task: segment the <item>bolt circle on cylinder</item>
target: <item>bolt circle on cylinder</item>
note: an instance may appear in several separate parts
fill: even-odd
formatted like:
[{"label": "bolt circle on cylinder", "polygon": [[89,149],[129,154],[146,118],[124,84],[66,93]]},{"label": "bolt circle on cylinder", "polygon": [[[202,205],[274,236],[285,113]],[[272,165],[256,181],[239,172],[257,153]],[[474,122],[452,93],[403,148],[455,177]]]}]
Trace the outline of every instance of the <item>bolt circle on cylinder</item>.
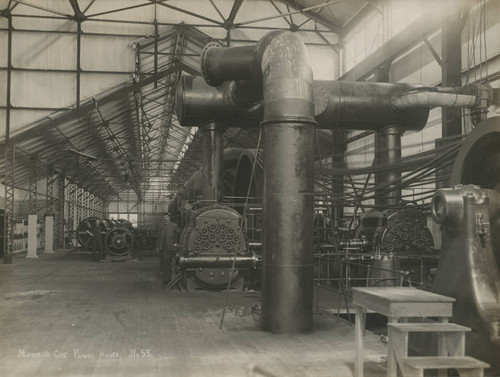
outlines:
[{"label": "bolt circle on cylinder", "polygon": [[221,46],[218,42],[213,41],[205,45],[202,51],[201,56],[201,68],[203,77],[207,83],[211,86],[216,86],[221,85],[223,81],[215,79],[206,68],[206,62],[207,58],[210,54],[213,49],[218,48],[222,47]]}]

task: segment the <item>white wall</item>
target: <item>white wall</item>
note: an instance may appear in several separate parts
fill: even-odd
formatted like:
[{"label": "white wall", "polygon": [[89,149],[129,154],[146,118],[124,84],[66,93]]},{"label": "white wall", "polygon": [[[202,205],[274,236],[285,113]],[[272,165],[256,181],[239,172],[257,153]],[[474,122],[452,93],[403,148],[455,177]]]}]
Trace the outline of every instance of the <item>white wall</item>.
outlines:
[{"label": "white wall", "polygon": [[[12,87],[11,102],[14,107],[11,111],[11,132],[15,133],[20,127],[50,114],[54,109],[72,107],[76,102],[76,73],[77,55],[77,24],[74,20],[13,17],[13,33],[12,64],[17,69],[34,69],[38,71],[16,70],[12,71]],[[81,79],[80,96],[81,100],[89,98],[114,85],[130,79],[134,69],[134,52],[130,44],[139,37],[154,33],[155,6],[151,5],[108,14],[98,14],[115,9],[138,5],[136,0],[107,0],[94,2],[87,12],[89,20],[82,23],[81,52]],[[186,23],[199,25],[200,30],[216,38],[226,38],[226,31],[207,21],[158,5],[155,11],[160,30],[168,24]],[[315,79],[331,79],[337,76],[335,72],[336,53],[329,47],[308,46]],[[243,22],[277,14],[271,2],[263,0],[244,1],[235,22]],[[167,3],[218,21],[223,21],[214,7],[206,0],[172,0]],[[268,31],[256,29],[239,29],[232,31],[232,37],[241,40],[240,44],[259,39]],[[73,14],[69,1],[44,0],[37,5],[65,14]],[[51,14],[19,3],[12,13],[38,16],[46,16]],[[0,71],[0,106],[6,106],[6,69]],[[281,18],[274,18],[254,25],[287,28],[288,24]],[[233,5],[234,0],[218,0],[216,4],[223,15],[228,16]],[[323,43],[322,39],[315,33],[300,33],[305,43]],[[7,52],[7,31],[0,30],[0,50]],[[0,138],[5,132],[5,109],[0,111]],[[0,67],[7,67],[7,53],[0,54]],[[91,1],[80,0],[80,9],[85,10]],[[0,16],[0,28],[7,29],[7,20]],[[330,33],[323,33],[333,43],[337,42],[336,36]],[[306,19],[300,15],[294,15],[294,21],[298,24]],[[314,24],[310,22],[303,27],[313,28]],[[134,24],[111,21],[134,21]],[[278,3],[285,12],[284,4]],[[39,70],[53,70],[43,72]]]},{"label": "white wall", "polygon": [[[429,86],[439,85],[441,81],[441,68],[426,45],[422,43],[393,62],[390,71],[390,82],[420,83]],[[402,139],[403,157],[428,150],[434,149],[434,141],[441,137],[441,108],[431,110],[426,127],[421,132],[405,134]],[[498,16],[500,12],[500,2],[490,0],[487,4],[486,23],[486,36],[487,52],[489,61],[488,68],[489,73],[500,72],[500,20]],[[398,19],[410,21],[409,16],[414,8],[420,3],[422,8],[417,12],[411,15],[411,19],[416,19],[423,9],[430,4],[426,1],[407,1],[403,8],[401,1],[391,0],[387,5],[393,9],[386,9],[390,14],[394,28],[389,31],[389,35],[395,35],[401,28],[401,22],[394,23]],[[370,165],[373,159],[373,138],[367,138],[350,144],[347,153],[348,166],[357,167]],[[467,70],[469,53],[468,48],[472,48],[472,44],[468,29],[476,22],[476,33],[479,14],[477,9],[470,14],[462,35],[462,61],[463,71]],[[441,52],[441,34],[439,30],[428,37],[429,42],[440,55]],[[478,68],[474,78],[474,71],[468,74],[464,71],[463,84],[467,84],[467,76],[470,83],[481,76]],[[476,63],[479,64],[479,40],[477,40],[475,52],[476,56]],[[362,34],[363,25],[356,29],[355,35]],[[495,87],[499,87],[500,83],[498,79],[490,84]],[[484,66],[481,74],[485,76]],[[351,132],[350,137],[357,133]],[[484,47],[482,51],[484,61]]]}]

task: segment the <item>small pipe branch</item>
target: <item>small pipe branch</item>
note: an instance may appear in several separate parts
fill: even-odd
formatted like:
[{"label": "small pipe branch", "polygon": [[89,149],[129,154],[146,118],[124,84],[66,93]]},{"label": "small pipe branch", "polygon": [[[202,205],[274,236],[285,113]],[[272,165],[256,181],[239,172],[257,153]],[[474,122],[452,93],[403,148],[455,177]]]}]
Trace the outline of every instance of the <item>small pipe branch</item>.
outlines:
[{"label": "small pipe branch", "polygon": [[491,101],[492,95],[491,86],[484,84],[480,85],[473,85],[455,88],[451,87],[423,87],[396,94],[392,97],[391,104],[394,111],[402,111],[410,109],[425,107],[467,108],[474,109],[479,107],[484,108],[488,107]]}]

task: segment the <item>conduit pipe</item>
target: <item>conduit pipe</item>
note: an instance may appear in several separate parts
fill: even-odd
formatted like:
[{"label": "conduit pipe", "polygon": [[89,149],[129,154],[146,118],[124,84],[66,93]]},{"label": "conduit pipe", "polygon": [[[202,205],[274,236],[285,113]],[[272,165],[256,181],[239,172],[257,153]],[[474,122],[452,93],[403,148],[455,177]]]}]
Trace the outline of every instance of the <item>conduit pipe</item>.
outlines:
[{"label": "conduit pipe", "polygon": [[273,332],[300,332],[312,330],[313,262],[313,167],[315,130],[312,71],[309,65],[306,46],[291,32],[275,31],[265,35],[254,48],[238,47],[223,49],[212,45],[205,48],[202,57],[202,70],[208,83],[214,85],[230,80],[239,80],[230,85],[223,100],[233,109],[244,106],[260,105],[256,99],[263,95],[264,161],[265,183],[263,209],[263,238],[262,303],[263,307],[261,328]]}]

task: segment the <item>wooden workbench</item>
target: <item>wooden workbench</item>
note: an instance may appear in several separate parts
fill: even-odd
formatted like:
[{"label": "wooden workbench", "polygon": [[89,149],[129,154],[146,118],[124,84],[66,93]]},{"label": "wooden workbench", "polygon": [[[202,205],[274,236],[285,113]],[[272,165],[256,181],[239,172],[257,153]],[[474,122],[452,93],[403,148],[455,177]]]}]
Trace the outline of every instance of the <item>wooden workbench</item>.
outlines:
[{"label": "wooden workbench", "polygon": [[[363,377],[363,350],[364,314],[367,309],[381,314],[387,316],[389,323],[398,322],[399,319],[406,320],[410,317],[438,317],[440,322],[447,322],[452,315],[452,309],[454,298],[448,297],[414,288],[402,287],[370,287],[366,288],[353,288],[352,293],[353,303],[356,309],[355,338],[355,377]],[[396,372],[396,364],[394,359],[389,352],[388,359],[388,375],[391,376]],[[389,349],[391,349],[391,339],[389,339]]]}]

